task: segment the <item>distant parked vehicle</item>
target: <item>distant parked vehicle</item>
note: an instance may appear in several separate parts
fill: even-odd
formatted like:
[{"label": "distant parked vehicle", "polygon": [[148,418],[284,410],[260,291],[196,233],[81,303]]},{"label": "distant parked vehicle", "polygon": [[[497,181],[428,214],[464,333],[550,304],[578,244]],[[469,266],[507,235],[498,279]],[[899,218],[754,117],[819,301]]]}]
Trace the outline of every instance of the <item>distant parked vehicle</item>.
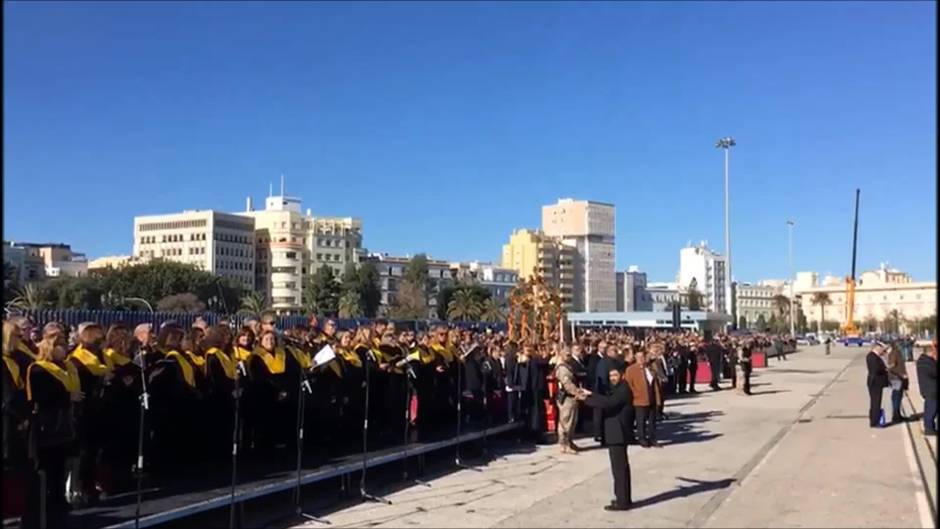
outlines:
[{"label": "distant parked vehicle", "polygon": [[868,337],[858,336],[845,336],[840,341],[843,346],[855,346],[862,347],[871,343],[872,339]]},{"label": "distant parked vehicle", "polygon": [[805,336],[800,336],[796,338],[797,345],[810,346],[817,345],[821,342],[817,339],[815,335],[807,335]]}]

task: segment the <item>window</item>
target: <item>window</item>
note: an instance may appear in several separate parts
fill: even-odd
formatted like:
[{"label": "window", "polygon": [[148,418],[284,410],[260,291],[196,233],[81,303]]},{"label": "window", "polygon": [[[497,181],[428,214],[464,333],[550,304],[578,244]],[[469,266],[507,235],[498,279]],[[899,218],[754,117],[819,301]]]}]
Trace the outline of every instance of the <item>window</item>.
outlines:
[{"label": "window", "polygon": [[297,256],[296,252],[287,252],[286,251],[285,256],[287,259],[295,259],[298,257]]}]

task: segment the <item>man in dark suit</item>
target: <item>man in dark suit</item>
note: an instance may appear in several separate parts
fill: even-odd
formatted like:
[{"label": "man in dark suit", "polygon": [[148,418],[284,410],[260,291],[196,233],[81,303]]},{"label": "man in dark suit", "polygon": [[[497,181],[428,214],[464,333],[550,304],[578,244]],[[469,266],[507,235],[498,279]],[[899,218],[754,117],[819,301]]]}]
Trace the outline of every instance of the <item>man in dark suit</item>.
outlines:
[{"label": "man in dark suit", "polygon": [[882,356],[886,347],[881,341],[876,341],[873,346],[872,350],[866,355],[866,361],[868,373],[867,380],[867,386],[869,393],[870,399],[869,422],[871,427],[875,428],[880,426],[880,417],[883,391],[889,384],[887,368]]},{"label": "man in dark suit", "polygon": [[618,366],[612,366],[608,371],[609,395],[598,394],[585,390],[577,397],[591,407],[602,411],[604,436],[608,449],[614,485],[615,499],[603,509],[611,511],[623,511],[632,508],[629,459],[627,453],[627,446],[632,440],[633,434],[632,429],[634,409],[632,405],[633,396],[628,385],[622,381],[622,373]]}]

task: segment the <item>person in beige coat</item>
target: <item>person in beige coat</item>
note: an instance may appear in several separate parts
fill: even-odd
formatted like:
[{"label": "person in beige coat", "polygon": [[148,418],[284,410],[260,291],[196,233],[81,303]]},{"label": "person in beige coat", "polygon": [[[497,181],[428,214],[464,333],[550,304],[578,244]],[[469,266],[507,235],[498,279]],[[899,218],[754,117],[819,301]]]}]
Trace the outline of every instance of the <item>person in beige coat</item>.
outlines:
[{"label": "person in beige coat", "polygon": [[574,444],[572,438],[577,421],[578,411],[578,402],[576,398],[579,392],[579,388],[576,382],[574,372],[570,365],[570,350],[565,346],[558,350],[555,357],[555,377],[558,382],[558,389],[556,393],[556,400],[560,414],[557,423],[557,433],[561,454],[576,454],[578,449]]}]

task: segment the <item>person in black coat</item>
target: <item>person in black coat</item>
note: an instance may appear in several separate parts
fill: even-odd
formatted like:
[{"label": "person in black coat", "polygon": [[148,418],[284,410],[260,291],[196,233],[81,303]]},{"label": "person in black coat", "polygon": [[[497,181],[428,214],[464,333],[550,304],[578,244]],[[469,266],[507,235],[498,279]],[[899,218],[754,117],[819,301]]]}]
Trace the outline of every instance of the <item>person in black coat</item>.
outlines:
[{"label": "person in black coat", "polygon": [[25,376],[27,398],[32,408],[29,436],[29,458],[34,465],[27,489],[26,507],[21,526],[25,529],[37,527],[66,527],[69,507],[66,501],[66,459],[76,454],[77,435],[73,405],[82,401],[84,397],[81,387],[79,375],[73,364],[66,360],[67,342],[63,334],[55,338],[41,342],[36,363],[30,365]]},{"label": "person in black coat", "polygon": [[916,368],[918,379],[918,383],[921,395],[924,399],[924,408],[923,423],[925,435],[937,436],[937,417],[938,413],[937,398],[937,356],[936,341],[934,341],[929,352],[925,351],[917,360],[916,364]]},{"label": "person in black coat", "polygon": [[614,511],[628,510],[632,507],[629,460],[626,447],[633,441],[633,430],[632,426],[634,421],[633,396],[628,385],[622,379],[622,372],[615,366],[611,366],[608,373],[610,391],[608,395],[593,393],[586,390],[577,397],[590,407],[601,410],[603,418],[604,437],[608,448],[614,485],[615,499],[603,509]]},{"label": "person in black coat", "polygon": [[[615,346],[607,346],[602,342],[600,345],[605,347],[597,349],[599,352],[605,355],[598,360],[594,373],[594,380],[592,392],[600,394],[607,394],[610,389],[608,372],[615,367],[622,373],[624,369],[624,364],[618,357],[618,352]],[[603,444],[605,442],[601,410],[595,408],[593,412],[594,430],[595,440]]]},{"label": "person in black coat", "polygon": [[875,342],[874,346],[870,352],[866,355],[866,361],[868,372],[867,383],[870,399],[869,419],[870,427],[879,427],[883,389],[889,385],[887,368],[885,363],[881,356],[884,351],[884,344],[880,342]]}]

